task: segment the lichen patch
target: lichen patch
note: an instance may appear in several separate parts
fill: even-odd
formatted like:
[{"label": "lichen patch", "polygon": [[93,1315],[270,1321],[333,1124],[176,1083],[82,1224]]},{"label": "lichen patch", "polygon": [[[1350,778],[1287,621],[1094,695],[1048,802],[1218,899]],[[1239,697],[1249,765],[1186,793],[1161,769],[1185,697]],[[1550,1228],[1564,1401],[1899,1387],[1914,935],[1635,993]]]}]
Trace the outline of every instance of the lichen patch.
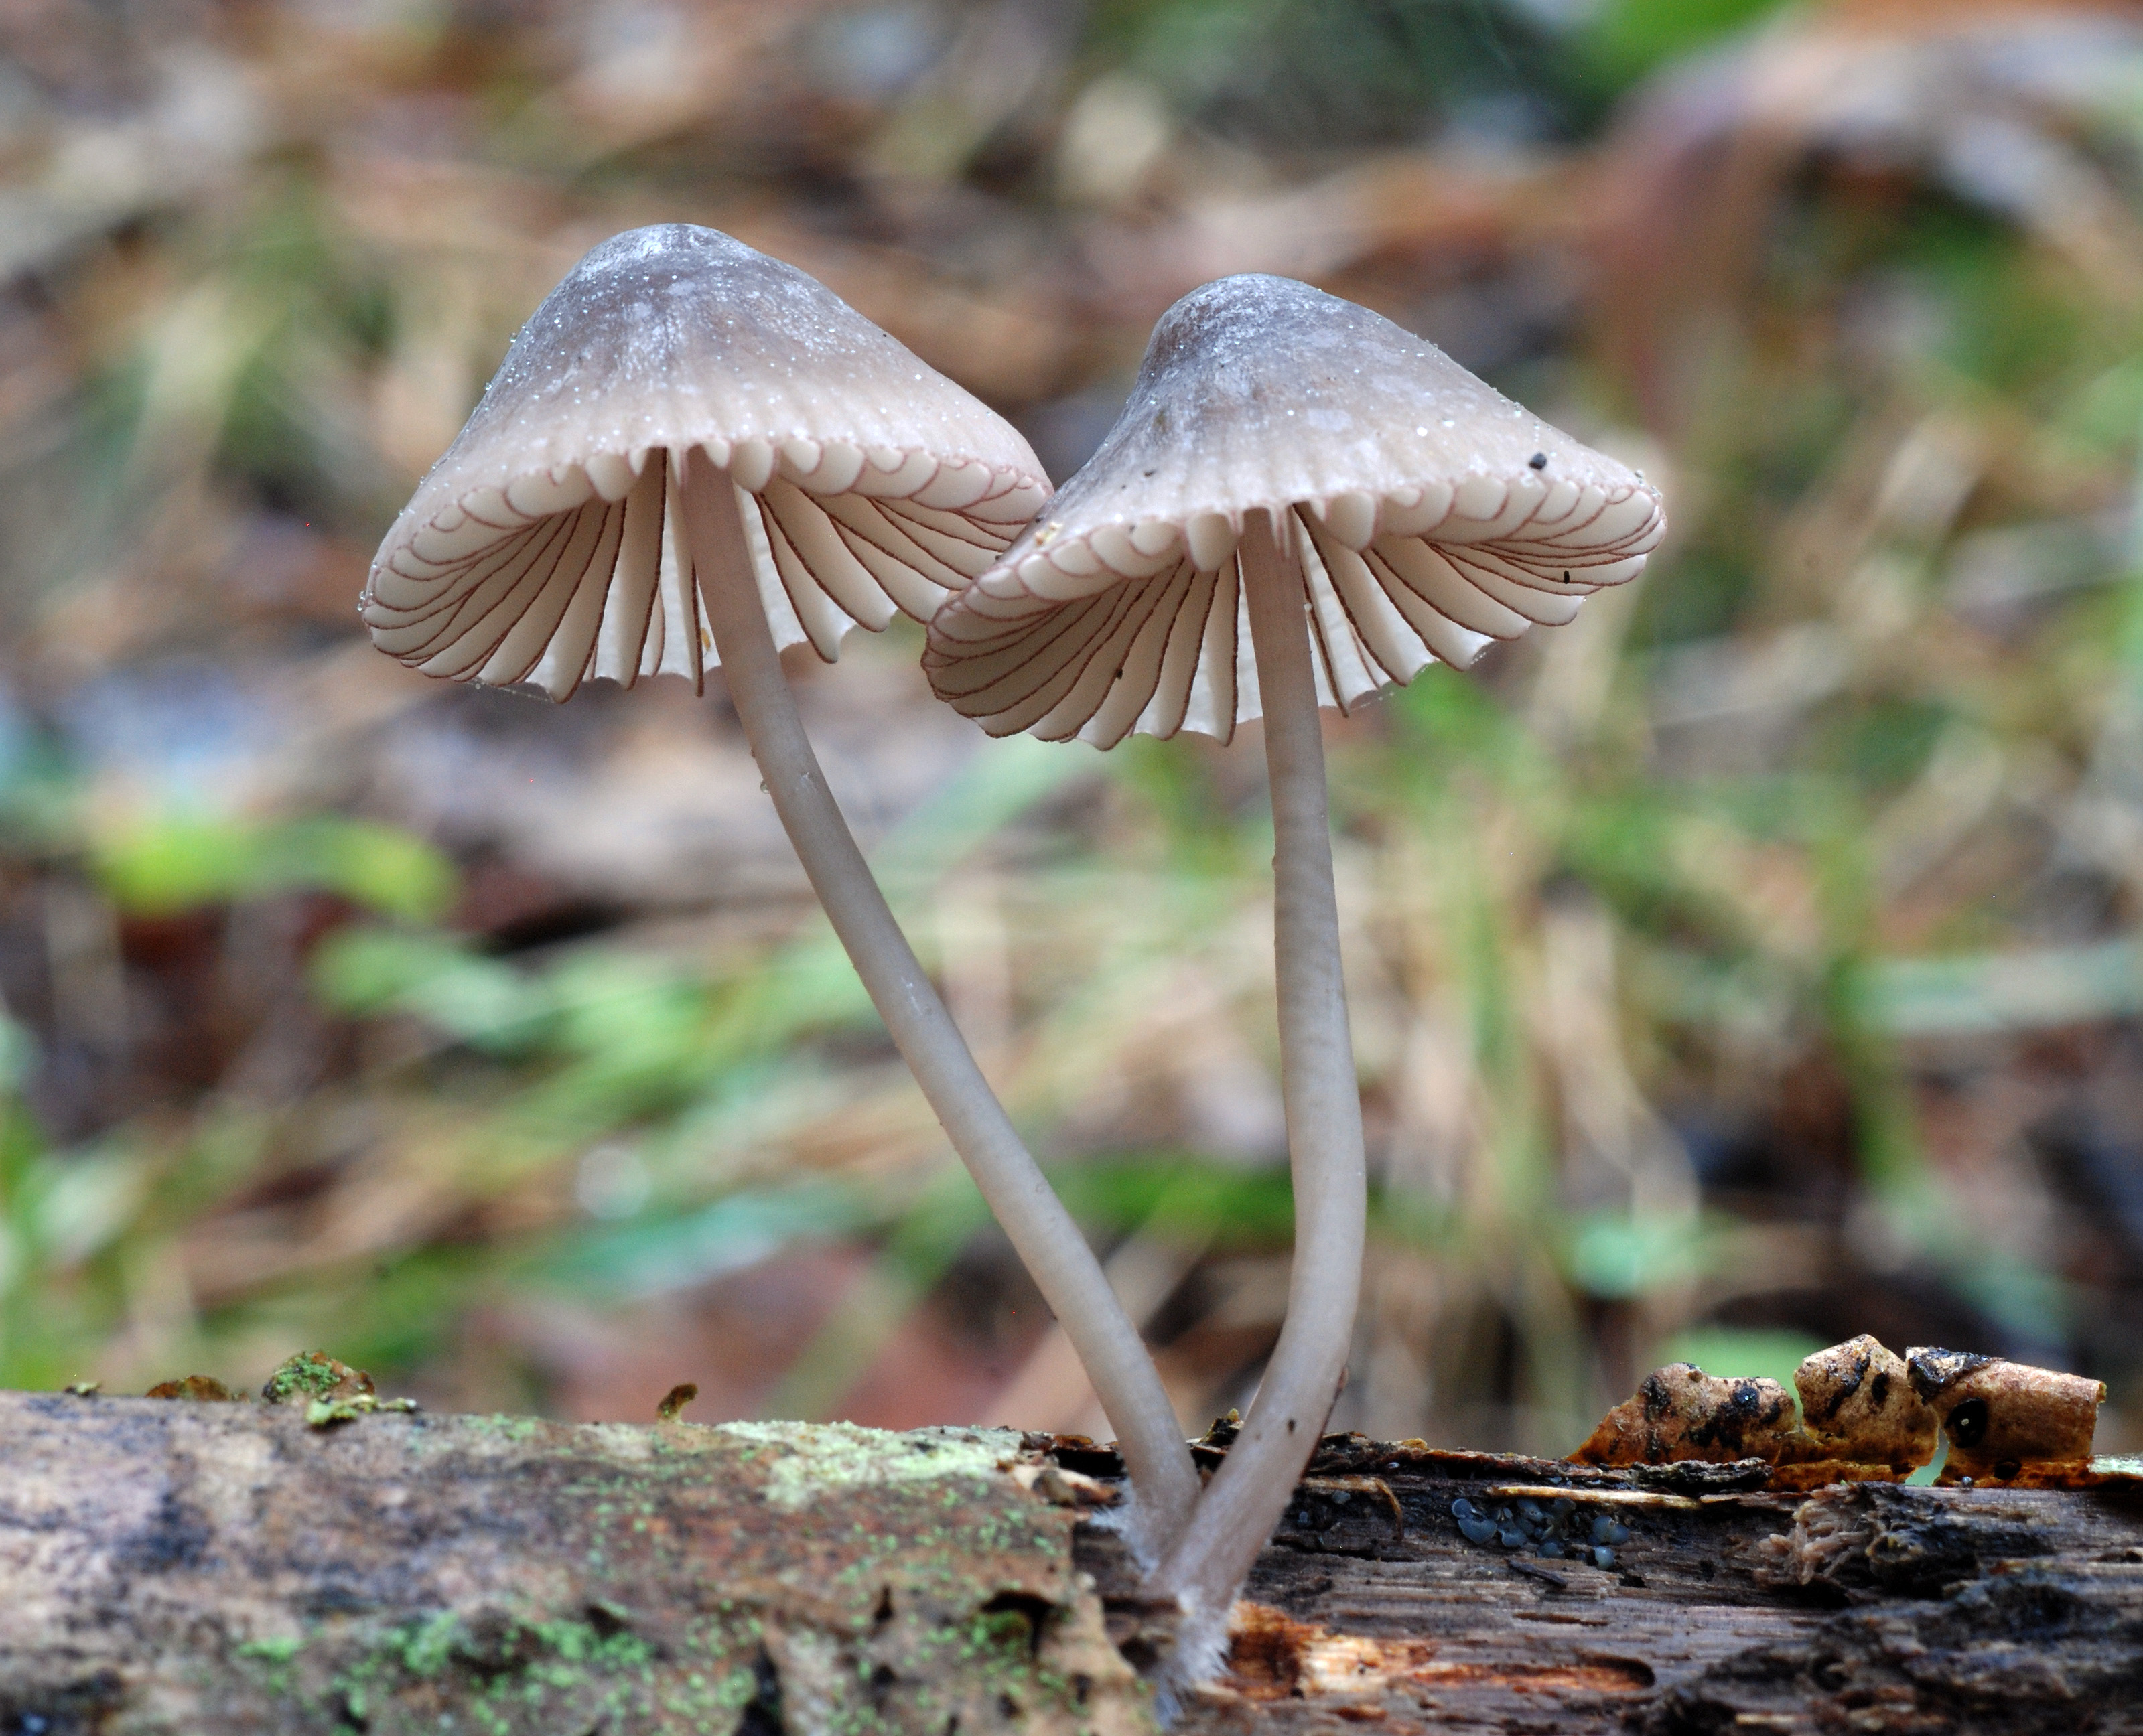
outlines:
[{"label": "lichen patch", "polygon": [[822,1424],[773,1422],[722,1423],[717,1432],[741,1442],[775,1451],[767,1469],[765,1494],[771,1504],[793,1511],[836,1490],[923,1481],[955,1476],[989,1479],[1020,1452],[1020,1437],[1011,1432],[948,1428],[898,1434],[841,1422]]}]

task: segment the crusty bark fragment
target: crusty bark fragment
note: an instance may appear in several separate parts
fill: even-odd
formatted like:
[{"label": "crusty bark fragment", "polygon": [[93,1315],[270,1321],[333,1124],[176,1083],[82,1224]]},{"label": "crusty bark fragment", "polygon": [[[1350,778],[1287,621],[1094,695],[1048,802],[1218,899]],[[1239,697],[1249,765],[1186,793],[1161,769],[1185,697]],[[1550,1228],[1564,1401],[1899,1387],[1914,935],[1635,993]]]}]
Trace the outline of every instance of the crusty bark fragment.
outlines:
[{"label": "crusty bark fragment", "polygon": [[1712,1378],[1690,1364],[1670,1365],[1648,1376],[1633,1397],[1609,1412],[1571,1457],[1575,1462],[1613,1466],[1756,1458],[1772,1466],[1774,1488],[1814,1489],[1830,1483],[1902,1478],[1933,1459],[1938,1427],[1949,1442],[1943,1480],[2029,1481],[2046,1467],[2080,1467],[2090,1461],[2096,1412],[2106,1392],[2101,1382],[1969,1353],[1919,1347],[1901,1358],[1870,1336],[1864,1335],[1805,1358],[1795,1373],[1800,1419],[1781,1387],[1766,1380]]},{"label": "crusty bark fragment", "polygon": [[1830,1461],[1849,1465],[1886,1466],[1903,1475],[1930,1461],[1936,1447],[1937,1420],[1913,1385],[1906,1360],[1865,1334],[1805,1358],[1795,1373],[1794,1383],[1800,1402],[1804,1440],[1795,1442],[1786,1456],[1789,1461]]},{"label": "crusty bark fragment", "polygon": [[263,1385],[260,1396],[265,1403],[306,1406],[319,1401],[334,1402],[378,1398],[372,1376],[317,1350],[291,1356],[275,1369]]},{"label": "crusty bark fragment", "polygon": [[145,1396],[153,1400],[198,1402],[223,1402],[240,1401],[242,1395],[231,1392],[215,1377],[195,1374],[158,1383],[148,1389]]},{"label": "crusty bark fragment", "polygon": [[1775,1381],[1751,1378],[1730,1379],[1709,1377],[1693,1364],[1679,1363],[1656,1370],[1641,1382],[1635,1397],[1606,1413],[1590,1438],[1571,1456],[1575,1462],[1606,1466],[1656,1464],[1685,1459],[1723,1463],[1752,1458],[1776,1462],[1792,1440],[1796,1418],[1793,1399]]},{"label": "crusty bark fragment", "polygon": [[1943,1480],[1993,1478],[2009,1481],[2031,1464],[2080,1464],[2090,1460],[2098,1408],[2107,1392],[2102,1382],[1976,1354],[1920,1346],[1907,1353],[1914,1389],[1940,1417],[1949,1446]]}]

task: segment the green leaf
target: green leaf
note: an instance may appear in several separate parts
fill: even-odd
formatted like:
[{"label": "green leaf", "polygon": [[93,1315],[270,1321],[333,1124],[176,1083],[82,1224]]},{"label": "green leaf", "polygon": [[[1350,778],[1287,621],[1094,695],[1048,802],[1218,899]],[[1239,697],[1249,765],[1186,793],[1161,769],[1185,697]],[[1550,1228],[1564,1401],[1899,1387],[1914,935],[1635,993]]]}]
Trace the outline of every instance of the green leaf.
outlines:
[{"label": "green leaf", "polygon": [[276,828],[270,841],[268,857],[272,870],[287,885],[309,885],[337,893],[368,909],[410,922],[435,921],[451,906],[458,888],[453,863],[432,844],[402,829],[373,821],[324,816]]},{"label": "green leaf", "polygon": [[1783,0],[1611,0],[1595,12],[1583,34],[1583,48],[1597,72],[1619,86],[1631,83],[1674,59],[1742,29],[1779,7]]},{"label": "green leaf", "polygon": [[311,963],[309,978],[314,992],[331,1010],[352,1016],[401,1011],[423,1017],[455,1037],[487,1047],[511,1051],[540,1037],[555,1011],[555,1000],[542,983],[532,981],[508,965],[473,954],[464,944],[442,934],[354,927],[329,936],[322,942]]},{"label": "green leaf", "polygon": [[116,905],[131,914],[163,915],[302,888],[334,893],[364,908],[408,921],[433,920],[453,903],[458,878],[450,860],[429,843],[401,829],[376,822],[331,815],[267,823],[199,814],[168,814],[129,825],[96,841],[92,853],[97,877]]},{"label": "green leaf", "polygon": [[1602,1298],[1628,1298],[1690,1279],[1699,1270],[1700,1252],[1691,1224],[1681,1217],[1636,1217],[1616,1211],[1590,1215],[1581,1221],[1568,1245],[1565,1263],[1572,1280],[1588,1293]]},{"label": "green leaf", "polygon": [[195,816],[173,816],[151,821],[98,842],[93,848],[94,866],[105,890],[122,911],[141,915],[164,915],[238,897],[259,875],[259,837],[255,828],[220,819]]}]

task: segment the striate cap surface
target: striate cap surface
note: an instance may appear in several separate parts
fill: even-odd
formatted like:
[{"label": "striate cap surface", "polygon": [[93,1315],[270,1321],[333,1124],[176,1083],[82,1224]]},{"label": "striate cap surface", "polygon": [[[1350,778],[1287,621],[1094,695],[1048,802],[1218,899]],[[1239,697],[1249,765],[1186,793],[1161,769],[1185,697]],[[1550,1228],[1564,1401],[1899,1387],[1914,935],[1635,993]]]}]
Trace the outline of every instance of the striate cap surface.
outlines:
[{"label": "striate cap surface", "polygon": [[685,452],[700,447],[734,483],[777,645],[808,641],[829,662],[851,625],[883,628],[899,609],[923,620],[1003,551],[1050,492],[1039,462],[1012,427],[803,272],[706,227],[664,224],[621,234],[591,251],[545,299],[521,331],[470,419],[388,532],[374,561],[359,608],[379,648],[428,675],[492,685],[532,683],[562,700],[591,675],[630,685],[641,675],[676,673],[698,682],[715,660],[673,498]]},{"label": "striate cap surface", "polygon": [[938,695],[997,734],[1022,731],[1110,746],[1133,731],[1166,736],[1185,729],[1225,739],[1260,710],[1235,551],[1248,513],[1269,512],[1302,575],[1320,700],[1343,709],[1439,660],[1463,667],[1491,640],[1571,618],[1585,595],[1635,576],[1665,529],[1659,492],[1634,472],[1539,420],[1425,342],[1373,312],[1291,279],[1255,274],[1223,279],[1184,296],[1158,322],[1126,408],[1096,453],[1004,555],[934,617],[924,663]]}]

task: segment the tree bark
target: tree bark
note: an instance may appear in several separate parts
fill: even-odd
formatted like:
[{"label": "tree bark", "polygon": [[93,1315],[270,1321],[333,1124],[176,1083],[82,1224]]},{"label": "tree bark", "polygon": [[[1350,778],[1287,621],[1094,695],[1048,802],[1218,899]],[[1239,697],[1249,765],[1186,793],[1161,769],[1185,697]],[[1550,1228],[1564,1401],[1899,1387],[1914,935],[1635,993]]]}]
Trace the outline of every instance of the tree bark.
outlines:
[{"label": "tree bark", "polygon": [[[1165,1674],[1171,1616],[1147,1600],[1100,1502],[1121,1466],[1085,1442],[959,1428],[893,1436],[838,1425],[560,1425],[527,1418],[374,1415],[314,1427],[298,1407],[0,1393],[0,1733],[293,1732],[793,1733],[1042,1731],[1131,1736],[1151,1728],[1153,1699],[1136,1673]],[[1761,1464],[1595,1471],[1557,1462],[1385,1446],[1347,1436],[1326,1440],[1238,1606],[1231,1671],[1176,1711],[1180,1733],[1339,1730],[2035,1732],[2143,1732],[2143,1477],[2111,1466],[2069,1487],[1912,1488],[1860,1482],[1796,1494],[1769,1489]],[[1578,1532],[1599,1512],[1628,1529],[1608,1565],[1468,1543],[1449,1514],[1459,1496],[1482,1506],[1572,1501]]]},{"label": "tree bark", "polygon": [[1073,1512],[1016,1435],[956,1428],[902,1436],[834,1426],[561,1425],[528,1418],[373,1414],[313,1427],[304,1407],[0,1393],[0,1732],[32,1735],[457,1731],[569,1736],[820,1730],[1091,1732],[1132,1736],[1150,1728],[1146,1695],[1102,1631],[1100,1606],[1072,1562]]}]

